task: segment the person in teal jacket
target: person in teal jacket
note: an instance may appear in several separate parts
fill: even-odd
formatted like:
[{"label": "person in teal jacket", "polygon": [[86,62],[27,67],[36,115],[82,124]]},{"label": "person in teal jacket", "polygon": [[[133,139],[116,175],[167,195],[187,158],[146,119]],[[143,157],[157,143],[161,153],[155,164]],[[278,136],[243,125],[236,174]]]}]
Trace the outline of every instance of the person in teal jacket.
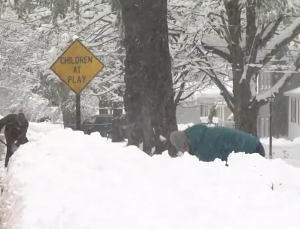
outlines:
[{"label": "person in teal jacket", "polygon": [[226,161],[227,166],[227,159],[230,153],[235,152],[243,152],[247,154],[258,153],[262,156],[265,157],[265,152],[264,148],[258,138],[245,132],[236,129],[223,127],[208,127],[202,124],[197,124],[188,128],[183,131],[173,131],[170,136],[170,140],[173,145],[182,153],[187,152],[192,155],[196,156],[200,160],[206,162],[214,161],[217,158]]}]

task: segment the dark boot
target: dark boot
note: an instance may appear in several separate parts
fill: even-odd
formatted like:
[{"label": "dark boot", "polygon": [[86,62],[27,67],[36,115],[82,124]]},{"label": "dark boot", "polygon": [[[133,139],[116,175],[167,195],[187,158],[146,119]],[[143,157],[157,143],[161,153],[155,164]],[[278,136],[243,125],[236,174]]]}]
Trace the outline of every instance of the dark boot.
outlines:
[{"label": "dark boot", "polygon": [[263,146],[261,142],[260,141],[255,150],[255,152],[256,152],[260,154],[261,156],[265,157],[265,151]]}]

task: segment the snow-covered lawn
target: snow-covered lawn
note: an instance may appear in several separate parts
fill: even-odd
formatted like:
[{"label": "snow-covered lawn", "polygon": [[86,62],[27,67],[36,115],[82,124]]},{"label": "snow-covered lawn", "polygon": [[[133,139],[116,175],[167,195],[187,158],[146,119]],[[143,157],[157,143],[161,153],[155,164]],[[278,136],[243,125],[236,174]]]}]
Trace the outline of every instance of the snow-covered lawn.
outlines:
[{"label": "snow-covered lawn", "polygon": [[30,143],[20,147],[12,158],[8,171],[3,170],[3,192],[1,198],[1,229],[96,229],[100,228],[111,229],[192,229],[196,228],[215,229],[278,229],[300,229],[299,213],[300,209],[300,169],[290,165],[281,159],[268,160],[256,155],[232,154],[229,159],[229,167],[219,160],[211,163],[200,162],[194,157],[187,155],[172,160],[168,155],[149,157],[135,147],[126,147],[123,143],[113,144],[95,133],[89,136],[81,133],[48,126],[52,124],[35,124],[30,127],[29,135]]},{"label": "snow-covered lawn", "polygon": [[[300,138],[297,138],[292,141],[283,139],[273,139],[272,143],[273,153],[273,158],[281,158],[289,164],[300,168]],[[268,153],[269,155],[269,138],[263,138],[265,139],[261,139],[261,141],[265,147],[267,155]]]}]

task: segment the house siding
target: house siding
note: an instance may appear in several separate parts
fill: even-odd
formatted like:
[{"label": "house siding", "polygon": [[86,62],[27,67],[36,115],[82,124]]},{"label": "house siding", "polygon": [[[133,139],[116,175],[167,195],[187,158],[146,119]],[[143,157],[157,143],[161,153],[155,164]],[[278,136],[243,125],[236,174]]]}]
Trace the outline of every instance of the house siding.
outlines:
[{"label": "house siding", "polygon": [[288,137],[291,141],[292,140],[295,138],[300,137],[300,96],[296,96],[294,97],[289,97],[289,129]]},{"label": "house siding", "polygon": [[[269,114],[270,116],[269,104],[267,104],[260,107],[259,114],[257,122],[257,132],[259,137],[268,137],[269,135]],[[271,72],[265,72],[261,71],[258,80],[258,92],[261,93],[266,92],[264,91],[269,90],[272,85],[273,85],[272,74]]]},{"label": "house siding", "polygon": [[[286,98],[280,98],[276,97],[275,101],[273,104],[273,111],[276,113],[273,117],[273,125],[277,125],[277,137],[284,137],[293,138],[295,135],[295,125],[290,122],[290,104],[286,104],[291,101]],[[259,137],[269,137],[269,103],[260,108],[259,112],[259,116],[257,122],[257,129]],[[261,71],[258,80],[258,92],[259,94],[264,92],[270,88],[274,85],[274,78],[277,73],[271,72],[265,72]],[[286,92],[293,89],[300,87],[300,74],[294,74],[290,79],[289,83],[282,88],[282,92]],[[280,96],[284,97],[286,96],[277,94],[276,96]],[[274,128],[273,130],[273,134],[276,134]],[[279,111],[282,114],[278,115]]]},{"label": "house siding", "polygon": [[[216,117],[217,117],[222,120],[227,121],[232,112],[230,110],[226,105],[226,103],[218,96],[216,97],[209,97],[199,98],[195,101],[194,102],[186,103],[191,106],[190,107],[186,107],[179,105],[176,110],[177,123],[180,124],[199,123],[200,121],[200,117],[206,117],[209,115],[212,108],[217,102],[221,103],[217,108],[217,112]],[[231,122],[228,124],[230,127],[234,126]]]},{"label": "house siding", "polygon": [[200,113],[199,108],[195,107],[187,107],[177,106],[176,113],[177,123],[181,124],[198,123],[200,122]]}]

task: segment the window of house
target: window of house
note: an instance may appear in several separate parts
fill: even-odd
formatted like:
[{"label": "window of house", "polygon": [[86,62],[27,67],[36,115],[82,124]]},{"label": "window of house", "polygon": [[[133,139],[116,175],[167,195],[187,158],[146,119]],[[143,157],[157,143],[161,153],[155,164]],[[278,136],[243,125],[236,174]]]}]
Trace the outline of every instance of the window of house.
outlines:
[{"label": "window of house", "polygon": [[202,117],[203,109],[203,105],[200,105],[200,117]]},{"label": "window of house", "polygon": [[298,98],[298,125],[300,125],[300,98]]},{"label": "window of house", "polygon": [[257,124],[258,136],[261,137],[261,128],[260,130],[261,123],[261,119],[259,115],[257,119]]},{"label": "window of house", "polygon": [[264,129],[266,129],[264,127],[265,123],[264,122],[264,118],[261,118],[260,125],[260,127],[261,137],[265,137]]},{"label": "window of house", "polygon": [[216,116],[221,119],[222,119],[222,113],[221,106],[217,106],[217,115]]},{"label": "window of house", "polygon": [[219,113],[219,118],[222,120],[224,120],[223,111],[224,108],[221,106],[219,106],[219,108],[218,113],[219,111],[218,115]]},{"label": "window of house", "polygon": [[269,118],[265,118],[264,122],[265,120],[265,126],[264,124],[265,130],[265,137],[268,137],[269,135]]},{"label": "window of house", "polygon": [[269,73],[266,73],[265,78],[266,76],[265,83],[265,89],[269,89],[271,86],[272,77],[272,73],[271,72],[267,72]]},{"label": "window of house", "polygon": [[296,100],[295,98],[291,98],[291,121],[292,123],[296,123],[297,110],[296,109],[297,107]]},{"label": "window of house", "polygon": [[204,117],[208,116],[208,106],[203,104],[201,105],[200,106],[200,117]]},{"label": "window of house", "polygon": [[260,90],[264,89],[268,89],[271,88],[272,84],[273,74],[270,72],[260,72],[259,77],[259,81],[258,79],[259,84],[259,88]]},{"label": "window of house", "polygon": [[263,89],[263,74],[264,73],[260,72],[259,77],[259,89]]},{"label": "window of house", "polygon": [[265,77],[264,84],[264,89],[268,89],[268,84],[270,76],[269,74],[264,74],[264,79]]},{"label": "window of house", "polygon": [[261,75],[262,80],[261,78],[261,89],[264,89],[265,81],[265,77],[263,72]]},{"label": "window of house", "polygon": [[207,117],[209,114],[209,109],[210,109],[209,105],[205,105],[204,116],[205,117]]},{"label": "window of house", "polygon": [[266,75],[265,85],[265,89],[267,89],[271,88],[274,75],[272,72],[267,72]]}]

